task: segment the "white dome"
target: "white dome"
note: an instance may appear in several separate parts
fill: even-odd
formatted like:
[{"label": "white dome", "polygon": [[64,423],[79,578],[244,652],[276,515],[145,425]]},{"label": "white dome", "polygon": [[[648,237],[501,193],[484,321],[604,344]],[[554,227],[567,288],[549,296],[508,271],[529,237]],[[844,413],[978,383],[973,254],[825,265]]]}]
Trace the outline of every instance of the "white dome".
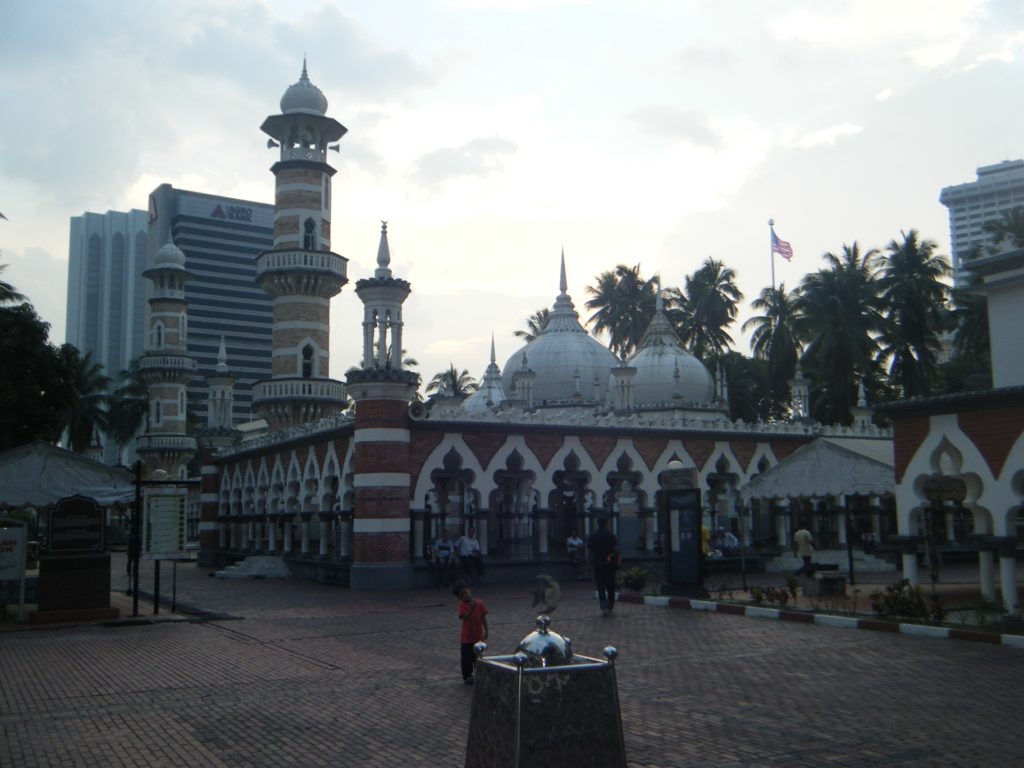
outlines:
[{"label": "white dome", "polygon": [[154,266],[158,267],[177,266],[184,267],[186,262],[186,257],[183,251],[174,244],[170,237],[166,243],[158,249],[154,257]]},{"label": "white dome", "polygon": [[664,314],[659,298],[657,311],[635,352],[627,362],[637,370],[633,381],[633,401],[638,408],[647,405],[670,403],[689,404],[711,404],[715,398],[714,378],[699,360],[684,349],[675,331]]},{"label": "white dome", "polygon": [[307,75],[306,66],[304,61],[302,73],[298,82],[288,87],[280,101],[280,107],[283,114],[299,113],[325,115],[328,107],[328,102],[321,90],[311,83]]},{"label": "white dome", "polygon": [[556,300],[548,323],[541,334],[511,356],[503,368],[502,381],[505,391],[517,399],[521,399],[521,393],[513,394],[514,373],[521,369],[525,353],[528,366],[536,375],[533,384],[533,401],[535,405],[543,405],[545,401],[572,401],[578,393],[584,400],[604,400],[607,383],[611,370],[617,363],[615,356],[582,327],[572,301],[565,292],[563,276],[562,292]]}]

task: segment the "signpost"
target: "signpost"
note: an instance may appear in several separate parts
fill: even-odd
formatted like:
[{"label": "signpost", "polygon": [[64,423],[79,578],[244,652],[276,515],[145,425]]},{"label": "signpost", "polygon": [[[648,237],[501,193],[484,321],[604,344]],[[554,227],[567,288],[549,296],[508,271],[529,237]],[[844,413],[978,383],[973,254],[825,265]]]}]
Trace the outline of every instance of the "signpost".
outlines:
[{"label": "signpost", "polygon": [[25,600],[25,582],[27,539],[25,523],[16,519],[0,518],[0,584],[6,590],[11,582],[19,581],[18,622],[23,621],[23,616]]},{"label": "signpost", "polygon": [[164,484],[146,488],[143,520],[142,545],[142,557],[154,561],[154,615],[159,613],[160,595],[160,561],[168,559],[174,561],[186,557],[188,488]]}]

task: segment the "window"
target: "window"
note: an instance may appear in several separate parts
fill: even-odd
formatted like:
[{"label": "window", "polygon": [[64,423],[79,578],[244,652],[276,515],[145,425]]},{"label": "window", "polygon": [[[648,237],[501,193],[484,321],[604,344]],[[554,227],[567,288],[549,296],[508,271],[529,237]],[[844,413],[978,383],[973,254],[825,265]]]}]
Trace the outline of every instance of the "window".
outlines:
[{"label": "window", "polygon": [[164,344],[164,330],[163,323],[158,321],[158,322],[154,324],[152,332],[152,345],[154,350],[159,350],[163,348]]},{"label": "window", "polygon": [[179,392],[178,405],[178,415],[183,421],[186,415],[186,393],[184,389]]},{"label": "window", "polygon": [[303,244],[303,249],[308,250],[314,250],[317,248],[316,235],[316,222],[311,218],[307,218],[304,223]]},{"label": "window", "polygon": [[302,378],[312,378],[313,372],[313,360],[314,350],[311,345],[308,344],[302,348]]},{"label": "window", "polygon": [[158,400],[154,400],[152,403],[152,413],[151,417],[153,426],[162,426],[162,403]]}]

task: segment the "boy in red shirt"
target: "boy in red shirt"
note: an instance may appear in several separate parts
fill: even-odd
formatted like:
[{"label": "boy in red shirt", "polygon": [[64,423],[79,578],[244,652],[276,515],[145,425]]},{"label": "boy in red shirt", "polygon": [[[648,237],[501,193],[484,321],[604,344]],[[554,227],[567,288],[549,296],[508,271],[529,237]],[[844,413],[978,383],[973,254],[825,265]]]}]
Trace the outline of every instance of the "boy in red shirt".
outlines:
[{"label": "boy in red shirt", "polygon": [[466,684],[472,684],[476,657],[474,649],[475,643],[486,640],[488,636],[488,629],[486,616],[488,612],[486,606],[481,600],[474,598],[468,586],[460,581],[453,589],[453,594],[459,598],[459,617],[461,621],[461,667],[463,679]]}]

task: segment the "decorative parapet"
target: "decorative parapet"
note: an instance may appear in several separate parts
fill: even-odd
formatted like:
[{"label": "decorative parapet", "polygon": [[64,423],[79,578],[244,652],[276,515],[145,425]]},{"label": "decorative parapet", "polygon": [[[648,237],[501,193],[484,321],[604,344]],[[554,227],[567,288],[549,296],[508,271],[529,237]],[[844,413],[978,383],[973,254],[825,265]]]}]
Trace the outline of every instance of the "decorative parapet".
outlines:
[{"label": "decorative parapet", "polygon": [[347,259],[335,253],[326,251],[313,251],[297,249],[263,251],[256,259],[257,273],[257,279],[268,272],[287,271],[298,269],[304,269],[330,272],[344,280],[347,272]]},{"label": "decorative parapet", "polygon": [[326,417],[307,423],[290,426],[273,433],[266,434],[219,450],[216,455],[220,457],[228,457],[236,454],[273,446],[314,435],[340,429],[354,424],[354,417],[349,414],[338,414],[333,416]]},{"label": "decorative parapet", "polygon": [[252,398],[253,404],[277,400],[321,400],[335,402],[344,402],[346,398],[344,385],[339,381],[331,379],[291,378],[287,379],[273,379],[256,382],[252,388]]},{"label": "decorative parapet", "polygon": [[180,451],[185,452],[197,450],[197,441],[195,437],[181,434],[156,434],[137,437],[136,450],[140,453],[174,451]]},{"label": "decorative parapet", "polygon": [[197,370],[197,364],[194,358],[184,355],[147,353],[139,359],[139,368],[141,372],[157,370],[169,370],[193,373]]}]

